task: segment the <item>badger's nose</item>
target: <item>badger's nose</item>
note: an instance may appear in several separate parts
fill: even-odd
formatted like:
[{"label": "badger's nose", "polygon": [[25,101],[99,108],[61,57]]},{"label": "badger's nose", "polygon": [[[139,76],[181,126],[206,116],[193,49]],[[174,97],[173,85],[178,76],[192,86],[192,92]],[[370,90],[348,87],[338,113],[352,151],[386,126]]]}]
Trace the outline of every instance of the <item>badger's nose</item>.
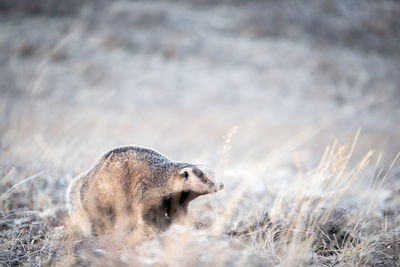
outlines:
[{"label": "badger's nose", "polygon": [[224,188],[224,184],[222,183],[218,183],[215,187],[216,192],[222,190]]}]

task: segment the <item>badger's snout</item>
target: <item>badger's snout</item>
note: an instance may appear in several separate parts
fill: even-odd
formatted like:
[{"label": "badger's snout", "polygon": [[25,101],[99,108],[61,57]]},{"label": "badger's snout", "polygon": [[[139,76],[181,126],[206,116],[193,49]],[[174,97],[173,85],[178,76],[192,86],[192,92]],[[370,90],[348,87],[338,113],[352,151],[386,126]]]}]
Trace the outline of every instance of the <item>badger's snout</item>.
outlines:
[{"label": "badger's snout", "polygon": [[217,192],[223,189],[224,188],[224,184],[222,183],[218,183],[214,186],[214,190],[216,190],[213,192]]},{"label": "badger's snout", "polygon": [[224,184],[222,183],[209,182],[208,184],[208,188],[206,190],[207,193],[215,193],[223,189],[224,188]]}]

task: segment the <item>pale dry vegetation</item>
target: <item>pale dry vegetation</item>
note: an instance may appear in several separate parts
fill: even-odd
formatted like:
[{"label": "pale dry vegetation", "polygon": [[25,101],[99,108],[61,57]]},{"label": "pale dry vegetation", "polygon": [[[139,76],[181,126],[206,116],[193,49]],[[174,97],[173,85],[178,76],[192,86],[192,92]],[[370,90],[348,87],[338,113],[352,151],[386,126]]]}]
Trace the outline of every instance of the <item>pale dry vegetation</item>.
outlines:
[{"label": "pale dry vegetation", "polygon": [[[144,266],[400,266],[400,172],[398,154],[400,150],[400,79],[397,72],[400,67],[400,4],[395,1],[264,1],[222,1],[217,4],[207,1],[113,1],[107,4],[102,1],[71,1],[61,7],[50,1],[32,1],[27,5],[11,1],[0,1],[0,263],[5,266],[31,265]],[[89,168],[101,154],[113,147],[127,144],[137,144],[158,150],[173,160],[207,164],[216,170],[218,180],[226,184],[223,191],[192,201],[187,219],[153,240],[97,240],[73,235],[67,230],[68,218],[64,195],[67,185],[75,176]]]}]

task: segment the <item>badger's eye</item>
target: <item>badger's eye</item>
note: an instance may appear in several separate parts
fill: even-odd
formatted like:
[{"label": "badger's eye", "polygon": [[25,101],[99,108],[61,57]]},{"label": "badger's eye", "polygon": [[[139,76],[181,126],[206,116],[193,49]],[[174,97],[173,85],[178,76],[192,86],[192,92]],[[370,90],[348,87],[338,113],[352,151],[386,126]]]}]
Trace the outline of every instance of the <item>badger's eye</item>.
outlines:
[{"label": "badger's eye", "polygon": [[181,174],[182,176],[183,177],[186,179],[188,179],[189,175],[187,171],[185,171]]}]

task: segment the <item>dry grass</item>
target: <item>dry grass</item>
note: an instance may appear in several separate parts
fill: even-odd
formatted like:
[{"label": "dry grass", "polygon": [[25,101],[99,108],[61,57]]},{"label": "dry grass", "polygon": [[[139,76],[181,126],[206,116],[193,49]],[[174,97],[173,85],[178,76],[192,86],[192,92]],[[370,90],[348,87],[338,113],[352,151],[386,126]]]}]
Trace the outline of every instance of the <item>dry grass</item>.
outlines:
[{"label": "dry grass", "polygon": [[[121,244],[120,240],[110,239],[105,242],[69,234],[63,224],[67,222],[62,211],[50,215],[42,212],[3,207],[1,225],[2,250],[1,259],[6,265],[25,264],[95,265],[100,264],[108,266],[140,266],[150,264],[181,266],[225,265],[234,266],[248,265],[265,266],[278,265],[283,266],[306,265],[328,266],[348,264],[352,265],[395,266],[399,264],[399,248],[400,232],[388,215],[377,219],[371,211],[376,209],[376,196],[381,193],[383,182],[395,161],[384,176],[378,175],[369,187],[360,187],[359,181],[368,168],[374,152],[369,153],[356,164],[350,164],[351,155],[356,145],[355,139],[352,145],[340,146],[337,142],[327,148],[319,164],[311,170],[304,171],[298,165],[298,177],[287,184],[282,190],[271,198],[271,195],[248,197],[249,180],[260,179],[247,170],[247,176],[241,177],[239,184],[229,191],[229,195],[217,199],[209,198],[214,204],[203,201],[182,225],[176,225],[156,239],[147,241],[130,240]],[[38,173],[22,180],[2,194],[2,202],[9,202],[8,206],[18,204],[27,194],[18,194],[18,190],[43,174]],[[341,208],[360,190],[368,190],[375,193],[370,194],[364,199],[357,199],[360,208],[350,209]],[[259,216],[248,216],[249,212],[246,206],[250,204],[259,210],[259,206],[268,202],[272,203],[271,208],[262,211]],[[26,192],[32,195],[32,200],[39,201],[41,193],[37,188],[32,188]],[[231,129],[225,148],[231,145],[233,131]]]}]

